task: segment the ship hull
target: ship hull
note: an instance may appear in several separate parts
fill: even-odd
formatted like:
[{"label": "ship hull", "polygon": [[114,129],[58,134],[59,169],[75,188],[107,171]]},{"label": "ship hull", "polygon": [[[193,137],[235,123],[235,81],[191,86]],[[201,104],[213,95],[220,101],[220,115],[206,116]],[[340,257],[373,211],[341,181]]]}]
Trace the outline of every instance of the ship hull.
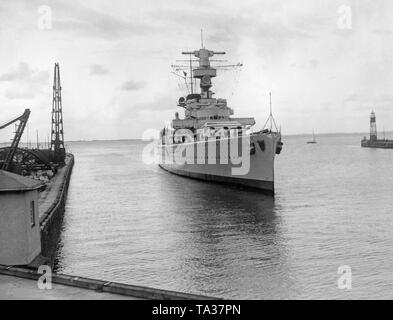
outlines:
[{"label": "ship hull", "polygon": [[[274,160],[276,152],[277,143],[280,139],[279,134],[258,134],[250,136],[246,143],[249,148],[241,147],[238,138],[227,139],[223,141],[215,141],[197,142],[188,144],[184,148],[194,149],[194,153],[189,157],[187,163],[179,163],[162,160],[159,164],[160,168],[177,175],[200,180],[249,188],[258,190],[268,194],[274,194]],[[174,156],[176,145],[160,145],[159,148],[163,158],[167,159]],[[236,148],[237,154],[248,156],[248,160],[240,164],[233,164],[230,156],[232,148]],[[206,152],[204,155],[197,152],[198,147],[202,147]],[[215,149],[212,155],[206,151]],[[228,161],[222,161],[222,158],[228,158]],[[223,149],[223,144],[228,146]]]},{"label": "ship hull", "polygon": [[262,191],[268,194],[274,194],[274,181],[266,181],[250,179],[242,178],[236,178],[211,174],[202,173],[194,172],[183,170],[173,168],[173,167],[160,164],[159,166],[160,168],[173,174],[198,180],[223,184],[231,185],[235,186],[248,188]]}]

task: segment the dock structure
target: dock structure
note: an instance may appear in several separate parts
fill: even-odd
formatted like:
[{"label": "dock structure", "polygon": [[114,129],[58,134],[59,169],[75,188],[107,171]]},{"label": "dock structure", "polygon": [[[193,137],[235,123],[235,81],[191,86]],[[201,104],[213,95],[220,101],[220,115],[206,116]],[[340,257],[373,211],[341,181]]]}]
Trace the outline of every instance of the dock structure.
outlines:
[{"label": "dock structure", "polygon": [[41,192],[38,200],[40,228],[41,234],[41,256],[38,260],[41,262],[34,261],[32,265],[41,264],[43,260],[46,260],[46,264],[53,266],[57,250],[65,210],[68,188],[74,163],[74,156],[71,154],[67,154],[65,158],[65,165],[57,170],[58,171],[54,178],[48,183],[46,189]]},{"label": "dock structure", "polygon": [[191,294],[133,285],[74,276],[59,274],[52,274],[51,281],[52,289],[39,289],[37,282],[42,275],[32,268],[6,266],[0,265],[0,285],[4,290],[0,290],[0,299],[62,299],[66,300],[71,299],[138,299],[167,300],[221,300],[218,298]]},{"label": "dock structure", "polygon": [[78,276],[53,273],[51,277],[52,289],[44,290],[38,288],[37,281],[43,275],[39,273],[39,267],[43,265],[53,267],[60,235],[61,227],[65,210],[66,197],[74,163],[74,157],[68,153],[65,158],[65,165],[59,169],[57,173],[47,185],[46,189],[38,195],[38,204],[39,226],[41,238],[41,254],[29,264],[23,265],[0,265],[0,299],[107,299],[143,299],[166,300],[213,300],[217,298],[178,292],[114,282],[87,278]]},{"label": "dock structure", "polygon": [[378,148],[389,149],[393,149],[393,140],[383,139],[378,139],[378,136],[376,122],[376,116],[374,111],[372,111],[370,117],[370,136],[368,140],[365,136],[361,142],[361,146],[367,148]]},{"label": "dock structure", "polygon": [[41,247],[39,221],[38,214],[38,190],[43,186],[39,181],[24,177],[4,170],[0,170],[0,264],[17,265],[30,264],[41,252]]},{"label": "dock structure", "polygon": [[65,208],[68,187],[74,162],[73,156],[68,154],[63,167],[59,168],[57,173],[50,181],[46,183],[9,172],[0,170],[0,263],[12,265],[40,265],[44,263],[48,265],[53,266],[57,249]]},{"label": "dock structure", "polygon": [[[51,277],[52,288],[48,290],[39,289],[38,280],[43,274],[39,274],[39,268],[44,265],[53,268],[59,240],[64,213],[68,188],[74,163],[74,156],[68,153],[65,158],[65,165],[59,168],[57,173],[46,185],[46,189],[40,192],[38,198],[38,221],[41,243],[41,253],[30,264],[8,265],[0,265],[0,299],[86,299],[104,300],[114,299],[118,300],[123,299],[183,300],[215,300],[218,298],[159,289],[101,280],[92,279],[78,276],[53,273]],[[30,189],[36,189],[33,185]]]},{"label": "dock structure", "polygon": [[82,288],[67,286],[59,284],[53,284],[51,290],[40,290],[37,286],[37,282],[29,279],[14,277],[16,276],[0,275],[0,300],[51,300],[55,299],[60,300],[108,300],[139,299],[137,298],[102,292],[95,292],[97,291]]},{"label": "dock structure", "polygon": [[74,162],[74,155],[66,153],[64,141],[63,120],[59,63],[56,63],[54,69],[53,95],[51,129],[51,149],[40,149],[37,136],[37,149],[19,148],[18,146],[30,115],[30,110],[26,109],[22,115],[0,126],[1,129],[16,123],[16,133],[10,147],[0,148],[0,167],[4,181],[0,185],[0,241],[0,264],[38,266],[44,264],[53,266],[59,239],[65,208],[68,187]]},{"label": "dock structure", "polygon": [[[91,279],[82,277],[51,273],[49,282],[54,285],[51,290],[43,290],[38,287],[38,281],[44,275],[39,272],[42,267],[53,269],[64,215],[68,189],[74,164],[74,156],[66,152],[64,145],[63,121],[59,64],[56,62],[54,73],[51,137],[51,149],[39,149],[37,140],[37,149],[17,148],[31,110],[27,109],[24,114],[1,126],[0,129],[19,121],[16,134],[11,147],[0,148],[0,286],[0,299],[136,299],[189,300],[211,300],[216,298],[151,288],[107,281]],[[52,170],[51,180],[42,183],[42,176],[32,179],[18,174],[26,175],[43,170]],[[18,162],[14,159],[26,159]]]}]

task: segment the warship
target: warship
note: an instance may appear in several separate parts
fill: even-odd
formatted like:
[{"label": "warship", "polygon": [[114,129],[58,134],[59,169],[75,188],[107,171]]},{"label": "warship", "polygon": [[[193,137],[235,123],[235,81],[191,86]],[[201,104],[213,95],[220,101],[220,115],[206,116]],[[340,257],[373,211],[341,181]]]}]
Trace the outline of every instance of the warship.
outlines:
[{"label": "warship", "polygon": [[[177,111],[174,120],[160,131],[160,137],[157,150],[159,156],[158,163],[161,168],[171,173],[182,176],[212,182],[222,183],[256,189],[269,194],[274,194],[274,162],[276,154],[280,154],[283,144],[281,140],[281,128],[278,129],[271,110],[271,93],[270,97],[270,114],[264,126],[258,132],[252,131],[256,123],[254,117],[242,118],[232,117],[234,113],[233,109],[227,106],[227,99],[213,98],[212,85],[212,79],[217,76],[217,69],[221,66],[213,66],[211,57],[226,53],[207,50],[202,43],[202,48],[192,52],[181,52],[189,57],[189,77],[190,82],[188,94],[179,98],[177,106],[184,109],[184,118],[180,118]],[[199,82],[200,92],[196,93],[192,88]],[[197,62],[196,67],[192,65],[193,60]]]}]

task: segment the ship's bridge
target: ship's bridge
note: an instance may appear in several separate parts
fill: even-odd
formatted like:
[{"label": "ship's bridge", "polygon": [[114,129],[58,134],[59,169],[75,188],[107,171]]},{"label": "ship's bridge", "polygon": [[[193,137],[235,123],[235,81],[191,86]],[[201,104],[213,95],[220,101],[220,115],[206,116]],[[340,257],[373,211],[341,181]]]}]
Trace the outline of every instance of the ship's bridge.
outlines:
[{"label": "ship's bridge", "polygon": [[212,126],[219,128],[226,127],[240,127],[244,128],[251,127],[255,125],[255,119],[251,117],[249,118],[226,118],[218,116],[213,116],[211,117],[201,117],[199,120],[198,118],[182,119],[177,118],[172,121],[172,126],[175,130],[184,128],[193,130],[198,129],[207,125]]},{"label": "ship's bridge", "polygon": [[197,141],[203,141],[212,139],[223,138],[233,138],[241,136],[248,131],[251,127],[243,124],[237,121],[228,121],[226,122],[220,121],[216,122],[207,122],[195,130],[191,130],[183,127],[176,129],[173,133],[173,143],[187,143]]},{"label": "ship's bridge", "polygon": [[[248,129],[255,125],[255,118],[231,118],[234,113],[233,109],[227,106],[227,99],[213,98],[214,93],[210,90],[212,86],[212,78],[216,77],[216,68],[210,65],[210,58],[216,55],[222,55],[226,52],[216,52],[203,48],[199,50],[190,52],[183,52],[183,54],[190,55],[190,84],[191,92],[186,96],[180,97],[178,101],[178,106],[185,109],[184,118],[180,120],[178,112],[175,113],[175,118],[172,122],[172,127],[176,133],[177,130],[181,136],[181,129],[190,130],[195,134],[199,129],[208,127],[217,130],[233,128],[240,129],[243,131]],[[193,78],[199,81],[201,91],[197,94],[193,89],[194,85]],[[198,58],[199,66],[195,68],[192,68],[191,54]],[[234,65],[222,65],[216,67],[227,68]],[[181,69],[185,66],[173,66]],[[187,74],[184,72],[186,81]]]}]

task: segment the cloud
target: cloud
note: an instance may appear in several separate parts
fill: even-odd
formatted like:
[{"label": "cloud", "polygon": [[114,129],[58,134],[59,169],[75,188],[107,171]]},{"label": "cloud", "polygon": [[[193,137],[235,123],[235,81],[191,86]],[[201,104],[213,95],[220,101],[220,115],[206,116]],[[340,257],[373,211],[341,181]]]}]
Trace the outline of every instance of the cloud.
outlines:
[{"label": "cloud", "polygon": [[131,18],[124,18],[116,17],[105,12],[100,11],[93,8],[89,8],[79,4],[59,2],[55,4],[60,14],[53,17],[53,28],[57,30],[75,33],[83,37],[95,37],[110,40],[138,35],[146,35],[154,30],[158,32],[160,30],[154,28],[146,22],[135,17]]},{"label": "cloud", "polygon": [[17,67],[12,69],[4,74],[0,75],[0,82],[23,81],[38,83],[47,83],[50,74],[46,71],[35,70],[31,69],[27,63],[21,62]]},{"label": "cloud", "polygon": [[[270,91],[275,92],[279,119],[287,133],[304,131],[298,120],[306,114],[310,115],[309,121],[327,131],[341,130],[345,120],[349,130],[364,128],[364,119],[356,120],[356,114],[368,114],[373,107],[381,118],[390,116],[393,97],[385,96],[390,94],[393,58],[393,42],[388,41],[393,33],[391,21],[392,1],[381,0],[378,5],[370,0],[348,1],[353,9],[353,31],[345,32],[337,27],[338,9],[342,2],[337,0],[327,1],[298,0],[294,3],[284,0],[252,0],[239,3],[233,0],[191,2],[175,0],[169,4],[158,1],[136,1],[118,0],[115,5],[103,0],[67,2],[63,0],[50,0],[52,11],[52,29],[42,30],[37,27],[37,21],[41,16],[36,9],[43,4],[41,0],[20,0],[15,1],[0,1],[0,46],[8,49],[1,51],[0,68],[0,104],[4,110],[15,110],[13,106],[30,106],[38,119],[44,119],[50,110],[52,69],[47,61],[62,60],[67,69],[62,75],[65,121],[73,129],[66,132],[75,139],[86,134],[77,130],[81,122],[88,118],[99,126],[91,126],[87,135],[103,138],[120,136],[117,127],[121,122],[122,136],[132,135],[143,127],[161,126],[164,119],[172,119],[174,112],[179,111],[176,105],[177,97],[184,93],[176,87],[177,79],[173,79],[168,65],[176,59],[184,59],[179,52],[198,49],[200,42],[200,29],[203,29],[204,44],[208,49],[228,52],[227,56],[214,59],[228,59],[228,64],[239,62],[245,63],[241,73],[226,72],[213,83],[219,97],[227,98],[229,105],[234,107],[237,116],[257,116],[263,123],[267,100],[263,95]],[[33,82],[41,75],[45,85],[37,85]],[[114,81],[98,82],[89,80],[106,80],[110,77]],[[114,95],[119,101],[107,103]],[[79,44],[75,50],[68,50],[75,43]],[[49,77],[43,72],[31,69],[48,70]],[[161,91],[169,94],[167,98],[159,95]],[[136,123],[136,129],[130,129],[130,123]],[[111,129],[102,130],[108,122]],[[361,95],[349,97],[352,92]],[[148,80],[141,75],[150,75]],[[21,60],[28,63],[18,65]]]},{"label": "cloud", "polygon": [[99,64],[92,64],[90,67],[90,75],[104,75],[109,73],[109,72],[106,68]]},{"label": "cloud", "polygon": [[42,87],[48,85],[49,77],[49,72],[44,70],[40,70],[32,69],[27,63],[21,62],[16,67],[12,68],[7,72],[0,75],[0,82],[7,83],[8,85],[4,92],[4,96],[8,99],[12,100],[19,99],[32,99],[41,93]]},{"label": "cloud", "polygon": [[373,34],[377,35],[386,36],[393,36],[393,30],[391,29],[375,29],[374,31],[373,29]]},{"label": "cloud", "polygon": [[292,63],[290,66],[294,68],[303,69],[316,69],[319,65],[319,61],[315,59],[312,59],[304,63]]},{"label": "cloud", "polygon": [[174,110],[179,110],[179,107],[177,106],[177,102],[176,100],[171,93],[159,93],[154,96],[154,97],[152,101],[150,101],[136,105],[136,109],[139,110],[146,112],[146,111],[150,111],[155,112],[159,110],[161,111]]},{"label": "cloud", "polygon": [[312,68],[317,68],[319,64],[319,61],[315,59],[311,59],[309,62]]},{"label": "cloud", "polygon": [[393,96],[390,94],[362,94],[354,93],[349,95],[348,95],[344,102],[351,110],[364,111],[370,111],[371,109],[383,111],[390,111],[393,104]]},{"label": "cloud", "polygon": [[[130,100],[124,95],[119,95],[112,97],[105,107],[104,110],[106,119],[113,119],[117,122],[121,123],[126,122],[131,119],[132,120],[138,119],[142,113],[145,117],[148,114],[152,115],[158,112],[166,111],[170,111],[170,113],[179,109],[176,102],[172,94],[165,92],[161,92],[149,97],[148,101],[130,104]],[[163,120],[161,117],[161,121]]]},{"label": "cloud", "polygon": [[142,89],[146,86],[146,83],[142,81],[137,81],[129,80],[131,81],[124,82],[121,87],[122,90],[127,91],[134,91]]},{"label": "cloud", "polygon": [[24,88],[15,88],[13,89],[9,89],[5,91],[5,97],[12,100],[19,99],[31,99],[35,97],[36,95],[35,91],[30,89]]}]

